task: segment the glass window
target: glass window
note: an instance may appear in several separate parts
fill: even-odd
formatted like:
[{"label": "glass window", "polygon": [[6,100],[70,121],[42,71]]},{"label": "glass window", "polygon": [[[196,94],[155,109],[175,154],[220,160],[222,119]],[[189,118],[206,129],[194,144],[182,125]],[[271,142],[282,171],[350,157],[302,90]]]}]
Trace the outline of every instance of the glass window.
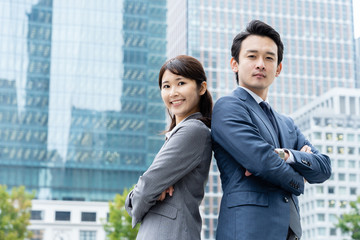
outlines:
[{"label": "glass window", "polygon": [[341,200],[339,204],[340,208],[346,208],[347,202],[346,200]]},{"label": "glass window", "polygon": [[329,195],[330,194],[334,194],[335,192],[335,187],[330,187],[329,185],[328,190]]},{"label": "glass window", "polygon": [[317,214],[317,217],[318,221],[324,222],[325,220],[325,214],[321,213],[322,214]]},{"label": "glass window", "polygon": [[316,203],[317,207],[321,207],[321,208],[325,206],[325,201],[323,200],[316,200]]},{"label": "glass window", "polygon": [[321,132],[314,132],[314,139],[319,140],[321,140]]},{"label": "glass window", "polygon": [[344,137],[344,134],[340,133],[339,133],[335,136],[337,136],[336,140],[339,141],[343,141]]},{"label": "glass window", "polygon": [[32,236],[31,240],[44,240],[44,230],[39,230],[33,229],[35,230],[29,230],[32,232]]},{"label": "glass window", "polygon": [[345,174],[343,173],[339,173],[338,176],[338,180],[341,181],[345,181]]},{"label": "glass window", "polygon": [[349,168],[355,168],[356,166],[356,161],[354,160],[349,160],[349,163],[348,164]]},{"label": "glass window", "polygon": [[316,186],[316,192],[319,193],[324,193],[323,186]]},{"label": "glass window", "polygon": [[56,211],[55,214],[55,220],[58,221],[70,221],[70,219],[71,213],[66,211]]},{"label": "glass window", "polygon": [[349,174],[349,181],[352,182],[356,182],[357,176],[358,175],[351,173],[353,174]]},{"label": "glass window", "polygon": [[340,159],[342,160],[338,160],[338,167],[340,168],[344,168],[345,166],[345,160],[344,160]]},{"label": "glass window", "polygon": [[96,240],[96,231],[85,231],[81,230],[80,233],[80,240]]},{"label": "glass window", "polygon": [[350,189],[350,195],[357,195],[357,188],[353,187],[351,188]]},{"label": "glass window", "polygon": [[328,203],[329,208],[334,208],[336,203],[336,201],[332,199],[333,200],[329,200]]},{"label": "glass window", "polygon": [[327,146],[326,149],[328,154],[332,154],[333,152],[333,147],[331,146]]},{"label": "glass window", "polygon": [[92,222],[96,222],[96,213],[94,212],[82,212],[81,215],[81,221]]},{"label": "glass window", "polygon": [[32,210],[31,212],[31,216],[30,219],[33,220],[43,220],[43,211]]},{"label": "glass window", "polygon": [[346,194],[346,189],[347,191],[346,187],[339,187],[339,193],[342,194]]},{"label": "glass window", "polygon": [[318,235],[323,236],[327,235],[326,234],[326,228],[324,227],[319,227],[318,230]]},{"label": "glass window", "polygon": [[336,236],[336,228],[330,228],[330,236]]},{"label": "glass window", "polygon": [[326,140],[332,140],[333,138],[333,134],[331,133],[326,133]]},{"label": "glass window", "polygon": [[337,146],[337,153],[340,154],[344,154],[344,147],[343,146],[339,146],[338,148]]},{"label": "glass window", "polygon": [[350,155],[354,155],[355,153],[355,148],[353,147],[348,147],[348,154]]},{"label": "glass window", "polygon": [[347,140],[351,142],[355,141],[355,135],[353,134],[347,134]]}]

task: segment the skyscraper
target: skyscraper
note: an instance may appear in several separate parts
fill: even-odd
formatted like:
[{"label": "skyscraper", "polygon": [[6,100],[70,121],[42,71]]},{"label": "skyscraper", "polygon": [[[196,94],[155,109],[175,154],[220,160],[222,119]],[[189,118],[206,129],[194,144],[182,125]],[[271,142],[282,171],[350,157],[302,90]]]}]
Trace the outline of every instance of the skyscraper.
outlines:
[{"label": "skyscraper", "polygon": [[166,0],[108,1],[55,1],[51,0],[25,1],[1,1],[0,6],[1,39],[0,80],[0,184],[6,184],[9,188],[23,184],[29,189],[35,189],[39,199],[64,200],[108,201],[136,182],[140,174],[146,170],[164,140],[159,134],[165,127],[165,113],[157,85],[157,74],[166,57]]},{"label": "skyscraper", "polygon": [[[340,1],[325,0],[319,1],[309,0],[281,1],[269,0],[258,1],[244,0],[239,1],[229,0],[189,0],[187,1],[175,1],[169,5],[168,30],[168,56],[170,57],[180,54],[189,54],[199,59],[204,65],[208,79],[208,85],[215,100],[220,97],[226,95],[236,87],[236,82],[229,64],[231,56],[230,50],[234,36],[245,28],[248,22],[254,19],[259,19],[274,27],[281,35],[285,47],[282,72],[272,85],[269,92],[269,102],[279,113],[290,114],[331,89],[335,87],[355,88],[355,57],[353,53],[354,46],[352,0]],[[207,193],[203,202],[204,217],[203,239],[214,239],[217,222],[218,208],[221,197],[220,180],[214,160],[214,164],[210,173],[209,182],[206,189]]]}]

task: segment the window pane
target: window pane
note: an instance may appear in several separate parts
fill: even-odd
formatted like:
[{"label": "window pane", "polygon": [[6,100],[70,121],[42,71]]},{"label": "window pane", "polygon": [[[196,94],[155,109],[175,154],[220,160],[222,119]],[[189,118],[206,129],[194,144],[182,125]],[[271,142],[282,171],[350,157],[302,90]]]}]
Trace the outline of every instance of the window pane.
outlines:
[{"label": "window pane", "polygon": [[70,221],[70,214],[71,216],[70,212],[60,211],[56,211],[55,216],[55,220],[58,221]]}]

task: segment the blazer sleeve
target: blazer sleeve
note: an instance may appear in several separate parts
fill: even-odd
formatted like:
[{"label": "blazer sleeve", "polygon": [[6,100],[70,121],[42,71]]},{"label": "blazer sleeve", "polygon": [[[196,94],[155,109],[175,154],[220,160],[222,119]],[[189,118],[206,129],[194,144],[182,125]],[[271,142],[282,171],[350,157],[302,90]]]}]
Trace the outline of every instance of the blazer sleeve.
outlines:
[{"label": "blazer sleeve", "polygon": [[[297,142],[297,146],[293,149],[289,149],[292,153],[294,157],[295,162],[290,165],[298,172],[310,183],[321,183],[330,178],[332,170],[331,169],[331,163],[330,158],[326,155],[320,153],[305,137],[297,127],[295,124],[295,128],[298,141]],[[308,145],[312,149],[312,153],[308,153],[299,151],[304,145]]]},{"label": "blazer sleeve", "polygon": [[251,172],[254,176],[259,177],[270,183],[296,195],[300,195],[304,190],[304,184],[303,177],[288,164],[280,158],[274,151],[275,147],[268,143],[261,135],[259,130],[259,126],[255,125],[247,107],[244,102],[233,96],[227,96],[218,100],[214,107],[212,121],[212,134],[213,140],[229,153],[234,160],[241,166]]},{"label": "blazer sleeve", "polygon": [[205,146],[211,144],[210,130],[199,120],[192,119],[186,121],[183,125],[179,127],[175,133],[167,140],[149,168],[139,179],[133,190],[128,195],[126,204],[127,210],[132,217],[133,228],[143,217],[156,202],[160,194],[169,187],[173,185],[199,165],[202,159],[204,152]]}]

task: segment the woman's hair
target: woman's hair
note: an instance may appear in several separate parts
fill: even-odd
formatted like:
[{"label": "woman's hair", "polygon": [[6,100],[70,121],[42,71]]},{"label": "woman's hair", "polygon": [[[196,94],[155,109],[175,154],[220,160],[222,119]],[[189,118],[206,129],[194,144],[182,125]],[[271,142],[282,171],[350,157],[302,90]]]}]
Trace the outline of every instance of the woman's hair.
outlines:
[{"label": "woman's hair", "polygon": [[[207,80],[202,64],[196,59],[190,56],[184,55],[180,55],[165,62],[161,68],[159,74],[159,86],[161,90],[162,84],[162,79],[165,72],[167,70],[174,74],[196,81],[198,89],[200,89],[202,82]],[[213,103],[211,95],[207,89],[206,91],[200,98],[199,106],[202,117],[198,119],[201,120],[206,126],[211,127],[211,118]],[[168,131],[170,131],[176,126],[175,116],[171,114],[168,109],[169,116],[171,117],[171,123],[169,127]]]}]

